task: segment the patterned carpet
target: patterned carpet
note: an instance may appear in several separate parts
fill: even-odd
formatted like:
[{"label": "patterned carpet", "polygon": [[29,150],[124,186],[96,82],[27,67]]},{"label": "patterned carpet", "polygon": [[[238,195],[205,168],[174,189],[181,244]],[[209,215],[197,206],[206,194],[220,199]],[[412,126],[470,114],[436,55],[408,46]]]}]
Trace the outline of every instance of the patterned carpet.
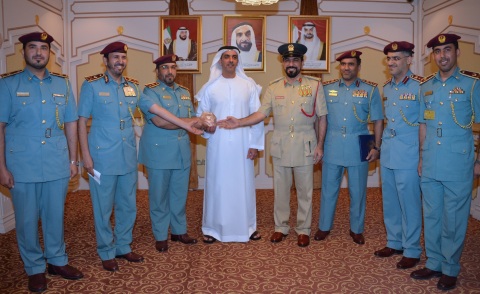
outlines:
[{"label": "patterned carpet", "polygon": [[[77,281],[65,280],[56,276],[48,276],[48,293],[441,293],[436,287],[437,279],[422,281],[412,280],[409,276],[411,270],[398,270],[394,267],[400,256],[383,259],[374,256],[372,252],[385,246],[385,234],[382,217],[380,188],[368,188],[365,236],[366,244],[362,246],[355,244],[348,235],[348,191],[342,188],[333,231],[324,242],[312,241],[310,246],[303,248],[296,246],[296,236],[294,230],[283,243],[273,244],[268,240],[273,230],[273,190],[257,190],[258,229],[264,237],[260,240],[247,243],[216,243],[208,245],[201,242],[201,223],[203,191],[190,191],[187,207],[190,235],[198,237],[199,243],[191,246],[170,242],[169,253],[160,253],[155,250],[148,209],[147,191],[139,191],[137,198],[138,212],[134,235],[133,249],[145,257],[145,263],[133,264],[119,259],[120,272],[112,273],[103,270],[96,252],[91,202],[87,191],[70,193],[67,199],[65,221],[65,236],[71,265],[78,267],[85,275],[84,279]],[[15,230],[0,236],[0,293],[27,293],[27,280],[15,241]],[[470,218],[465,249],[462,258],[462,267],[457,288],[450,293],[480,293],[480,221]],[[319,191],[315,190],[312,237],[317,228],[319,205]],[[416,269],[425,265],[425,255],[422,259]],[[296,201],[292,200],[292,212],[296,212]],[[293,215],[290,223],[296,223]]]}]

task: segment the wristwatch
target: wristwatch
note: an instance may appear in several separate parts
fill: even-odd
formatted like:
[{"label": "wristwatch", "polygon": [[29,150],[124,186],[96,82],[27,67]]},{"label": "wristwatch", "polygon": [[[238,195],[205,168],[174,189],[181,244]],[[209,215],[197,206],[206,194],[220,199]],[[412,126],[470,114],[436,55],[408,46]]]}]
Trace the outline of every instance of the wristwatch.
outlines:
[{"label": "wristwatch", "polygon": [[379,152],[380,154],[381,150],[381,147],[374,146],[373,149]]}]

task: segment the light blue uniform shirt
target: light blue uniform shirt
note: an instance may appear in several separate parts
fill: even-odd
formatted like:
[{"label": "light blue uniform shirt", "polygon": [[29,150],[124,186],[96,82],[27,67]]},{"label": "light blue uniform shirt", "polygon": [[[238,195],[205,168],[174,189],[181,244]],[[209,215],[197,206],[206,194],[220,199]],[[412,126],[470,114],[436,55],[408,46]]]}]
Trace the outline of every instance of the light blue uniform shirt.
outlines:
[{"label": "light blue uniform shirt", "polygon": [[382,150],[380,159],[381,165],[391,169],[417,169],[419,158],[418,119],[418,113],[420,105],[420,85],[421,77],[414,75],[408,70],[406,77],[400,82],[396,84],[393,78],[386,83],[383,88],[385,115],[387,124],[383,131],[382,142]]},{"label": "light blue uniform shirt", "polygon": [[99,171],[102,175],[123,175],[137,170],[137,159],[136,140],[133,127],[132,115],[135,110],[140,97],[140,93],[137,86],[138,82],[123,76],[120,85],[116,82],[106,73],[103,75],[99,75],[90,77],[82,84],[79,103],[79,116],[88,118],[92,115],[92,121],[88,138],[89,150],[94,163],[94,168]]},{"label": "light blue uniform shirt", "polygon": [[16,182],[43,182],[56,180],[70,176],[70,162],[67,141],[63,130],[58,127],[66,123],[78,120],[75,100],[67,76],[51,73],[47,69],[43,81],[26,69],[15,74],[11,74],[0,79],[0,121],[6,123],[5,148],[6,163]]},{"label": "light blue uniform shirt", "polygon": [[358,135],[363,134],[368,134],[368,121],[383,120],[382,101],[376,84],[364,80],[358,79],[349,86],[347,86],[342,79],[326,82],[323,84],[328,113],[327,118],[328,122],[324,148],[324,156],[323,160],[328,163],[343,166],[357,166],[363,163],[360,158],[360,148]]},{"label": "light blue uniform shirt", "polygon": [[145,87],[139,103],[139,107],[145,115],[147,122],[144,128],[140,142],[139,155],[139,162],[150,168],[159,169],[184,169],[190,167],[191,163],[191,158],[190,141],[188,133],[183,129],[178,129],[170,130],[158,127],[154,125],[151,119],[156,116],[148,111],[153,104],[159,105],[177,117],[184,118],[195,117],[195,112],[190,97],[189,91],[185,88],[175,83],[173,89],[159,80],[157,83],[149,84]]}]

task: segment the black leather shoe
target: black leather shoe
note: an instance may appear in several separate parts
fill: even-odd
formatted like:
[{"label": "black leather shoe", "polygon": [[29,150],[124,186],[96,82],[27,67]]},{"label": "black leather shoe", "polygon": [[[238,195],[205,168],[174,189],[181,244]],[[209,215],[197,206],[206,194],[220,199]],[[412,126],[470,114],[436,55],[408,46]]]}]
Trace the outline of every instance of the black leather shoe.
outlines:
[{"label": "black leather shoe", "polygon": [[432,278],[435,277],[439,277],[443,274],[442,273],[441,271],[434,271],[427,268],[423,268],[412,272],[410,275],[413,279],[423,280],[427,280]]},{"label": "black leather shoe", "polygon": [[360,244],[358,245],[362,245],[365,244],[365,240],[363,235],[362,233],[358,234],[357,234],[350,230],[350,235],[355,243]]},{"label": "black leather shoe", "polygon": [[166,252],[168,249],[168,241],[166,240],[162,240],[164,241],[156,241],[155,246],[156,250],[160,252]]},{"label": "black leather shoe", "polygon": [[319,229],[318,229],[314,236],[314,240],[318,241],[322,241],[322,240],[326,239],[326,238],[330,233],[330,231],[323,231]]},{"label": "black leather shoe", "polygon": [[397,263],[396,267],[399,269],[407,269],[412,268],[417,265],[417,263],[421,260],[418,258],[413,258],[405,257],[405,256]]},{"label": "black leather shoe", "polygon": [[47,264],[48,269],[48,273],[51,275],[59,275],[65,279],[76,280],[80,279],[84,277],[83,273],[68,264],[64,266],[56,266],[51,264]]},{"label": "black leather shoe", "polygon": [[46,290],[47,288],[47,281],[44,273],[38,273],[40,274],[36,274],[29,276],[28,277],[28,289],[32,292],[42,292]]},{"label": "black leather shoe", "polygon": [[130,262],[141,262],[145,259],[142,256],[133,252],[129,252],[129,253],[121,255],[117,255],[116,258],[121,258],[125,259]]},{"label": "black leather shoe", "polygon": [[196,244],[197,242],[197,240],[193,238],[189,237],[189,235],[187,234],[177,235],[171,234],[171,241],[179,241],[184,244]]},{"label": "black leather shoe", "polygon": [[442,275],[437,284],[437,288],[441,290],[447,291],[448,290],[454,289],[456,286],[457,277],[454,277],[446,275]]},{"label": "black leather shoe", "polygon": [[395,254],[403,254],[403,250],[397,250],[389,247],[385,247],[384,249],[378,250],[374,252],[374,255],[378,257],[389,257]]},{"label": "black leather shoe", "polygon": [[116,260],[115,259],[112,259],[108,260],[103,260],[102,263],[103,268],[108,271],[114,272],[119,270],[118,264]]}]

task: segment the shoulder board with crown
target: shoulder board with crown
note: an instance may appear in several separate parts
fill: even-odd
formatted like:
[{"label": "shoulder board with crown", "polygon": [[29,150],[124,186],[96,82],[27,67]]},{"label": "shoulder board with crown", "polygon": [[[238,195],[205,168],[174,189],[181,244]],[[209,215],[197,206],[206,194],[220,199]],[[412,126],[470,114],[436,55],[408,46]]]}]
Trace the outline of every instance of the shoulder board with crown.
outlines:
[{"label": "shoulder board with crown", "polygon": [[460,70],[460,73],[465,76],[471,77],[475,79],[480,79],[480,74],[478,73],[464,70]]},{"label": "shoulder board with crown", "polygon": [[284,79],[283,77],[276,79],[270,82],[269,85],[271,85],[280,81]]},{"label": "shoulder board with crown", "polygon": [[421,84],[423,84],[435,77],[435,73],[432,74],[428,76],[423,78],[421,82]]},{"label": "shoulder board with crown", "polygon": [[326,81],[322,82],[323,87],[324,86],[329,85],[335,83],[339,81],[339,79],[333,79],[335,80]]},{"label": "shoulder board with crown", "polygon": [[421,83],[422,82],[424,78],[421,76],[413,74],[412,73],[409,77],[414,80]]},{"label": "shoulder board with crown", "polygon": [[100,74],[98,74],[86,77],[85,78],[86,81],[91,82],[98,80],[104,76],[104,74],[102,73]]},{"label": "shoulder board with crown", "polygon": [[135,79],[128,77],[125,76],[124,79],[127,81],[138,85],[139,83],[139,81]]},{"label": "shoulder board with crown", "polygon": [[383,86],[385,87],[387,85],[391,82],[393,78],[389,78],[384,84]]},{"label": "shoulder board with crown", "polygon": [[303,77],[308,79],[318,81],[316,82],[321,82],[321,78],[311,76],[305,75]]},{"label": "shoulder board with crown", "polygon": [[146,84],[145,87],[152,88],[154,88],[158,86],[159,84],[158,82],[154,82],[152,83]]},{"label": "shoulder board with crown", "polygon": [[50,71],[50,75],[57,76],[57,77],[66,78],[67,80],[68,76],[69,75],[59,73],[51,72]]},{"label": "shoulder board with crown", "polygon": [[0,78],[4,78],[8,77],[13,76],[22,72],[24,71],[22,70],[16,70],[18,71],[8,72],[10,73],[5,73],[0,75]]},{"label": "shoulder board with crown", "polygon": [[189,92],[190,90],[186,87],[182,85],[178,84],[179,87],[184,89]]},{"label": "shoulder board with crown", "polygon": [[378,85],[379,84],[363,79],[362,78],[362,82],[365,83],[374,87],[377,87]]}]

